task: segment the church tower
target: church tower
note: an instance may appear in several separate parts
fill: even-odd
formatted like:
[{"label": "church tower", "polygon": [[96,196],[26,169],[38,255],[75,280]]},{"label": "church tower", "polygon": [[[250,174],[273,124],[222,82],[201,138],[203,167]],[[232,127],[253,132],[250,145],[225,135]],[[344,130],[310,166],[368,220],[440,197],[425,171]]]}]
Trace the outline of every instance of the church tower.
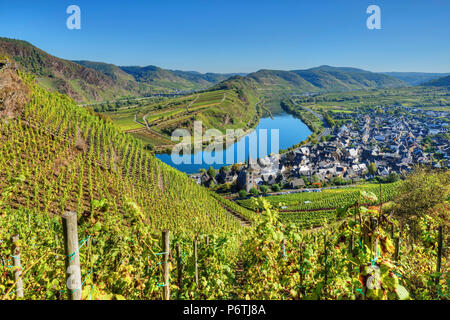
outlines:
[{"label": "church tower", "polygon": [[245,188],[248,193],[254,186],[256,189],[256,185],[254,181],[255,171],[256,171],[254,167],[253,166],[250,154],[249,154],[247,167],[246,170]]}]

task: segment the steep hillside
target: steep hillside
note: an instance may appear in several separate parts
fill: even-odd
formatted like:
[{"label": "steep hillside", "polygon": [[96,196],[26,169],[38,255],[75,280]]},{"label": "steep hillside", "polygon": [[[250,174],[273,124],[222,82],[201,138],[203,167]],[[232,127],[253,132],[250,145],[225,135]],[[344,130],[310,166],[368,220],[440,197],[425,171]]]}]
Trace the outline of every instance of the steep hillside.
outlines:
[{"label": "steep hillside", "polygon": [[124,78],[123,81],[119,81],[106,74],[70,61],[55,57],[39,49],[27,42],[23,41],[4,38],[0,38],[0,55],[6,55],[18,65],[19,69],[35,75],[38,82],[43,86],[51,90],[68,95],[79,102],[98,101],[131,95],[137,95],[146,92],[150,92],[149,89],[142,88],[131,79]]},{"label": "steep hillside", "polygon": [[11,68],[4,66],[0,63],[0,118],[6,119],[6,120],[20,116],[23,113],[24,107],[30,100],[30,91],[28,87],[21,80],[15,71]]},{"label": "steep hillside", "polygon": [[79,251],[71,255],[80,260],[83,282],[79,288],[83,299],[161,299],[163,280],[161,265],[164,258],[164,249],[160,244],[161,230],[168,228],[172,245],[180,245],[184,266],[193,259],[192,239],[198,237],[199,280],[203,290],[186,289],[194,283],[192,271],[187,266],[183,278],[186,291],[171,282],[171,294],[186,299],[231,298],[236,254],[236,239],[242,229],[241,222],[230,213],[235,204],[223,199],[218,200],[207,190],[199,186],[185,175],[159,161],[144,149],[140,141],[127,134],[121,133],[114,125],[79,107],[68,96],[49,92],[35,84],[32,76],[1,69],[0,74],[0,89],[7,97],[18,95],[29,97],[29,103],[23,99],[13,100],[20,112],[12,114],[8,121],[0,117],[0,271],[0,298],[7,299],[18,297],[10,277],[10,240],[12,235],[20,235],[20,259],[26,270],[22,273],[25,299],[63,299],[67,297],[65,261],[69,253],[65,252],[61,216],[68,211],[75,212],[77,217],[79,244]]},{"label": "steep hillside", "polygon": [[133,76],[125,72],[118,67],[112,64],[102,63],[104,62],[98,62],[88,61],[82,60],[84,61],[72,61],[74,62],[85,67],[93,69],[102,73],[108,76],[116,81],[132,81],[134,80]]},{"label": "steep hillside", "polygon": [[446,77],[439,78],[434,80],[432,80],[423,84],[425,86],[441,86],[443,87],[450,86],[450,76],[446,76]]},{"label": "steep hillside", "polygon": [[202,74],[195,72],[175,71],[167,70],[153,66],[143,67],[118,67],[112,64],[88,61],[68,61],[51,55],[25,41],[0,37],[0,56],[5,55],[17,64],[18,68],[28,73],[35,75],[39,84],[48,89],[68,95],[78,102],[92,102],[110,100],[133,96],[140,96],[158,93],[168,93],[177,90],[191,90],[204,89],[230,77],[232,74],[220,74],[210,73]]},{"label": "steep hillside", "polygon": [[261,70],[246,76],[256,81],[262,90],[274,92],[293,92],[297,93],[306,92],[329,91],[342,91],[373,88],[386,88],[407,86],[407,83],[390,76],[354,68],[342,68],[326,66],[320,66],[320,67],[304,70],[283,71],[275,70]]},{"label": "steep hillside", "polygon": [[315,91],[318,89],[316,87],[297,74],[289,71],[271,70],[262,70],[248,75],[248,77],[255,80],[263,89],[268,90],[290,90],[299,91],[297,90],[306,91]]},{"label": "steep hillside", "polygon": [[132,75],[137,82],[143,83],[162,88],[169,88],[181,90],[185,90],[204,89],[211,86],[234,75],[232,74],[223,74],[209,73],[203,74],[198,72],[192,71],[168,70],[153,66],[140,67],[134,66],[121,66],[120,69],[129,74]]},{"label": "steep hillside", "polygon": [[413,86],[422,84],[423,83],[436,79],[450,75],[449,73],[432,73],[410,72],[383,72],[383,74],[384,74],[395,77]]},{"label": "steep hillside", "polygon": [[236,222],[207,192],[183,174],[157,160],[154,156],[145,151],[141,142],[129,135],[122,133],[112,124],[106,122],[82,108],[78,108],[71,99],[65,96],[48,92],[33,83],[33,78],[23,75],[29,88],[31,103],[22,102],[22,112],[7,123],[0,120],[0,145],[2,150],[0,158],[0,191],[13,186],[16,176],[23,175],[24,182],[8,197],[0,197],[0,208],[27,208],[51,215],[60,215],[66,210],[77,211],[80,215],[92,213],[93,202],[104,200],[110,214],[128,215],[131,207],[138,208],[146,222],[153,229],[170,228],[173,232],[182,233],[213,232],[217,230],[237,230]]}]

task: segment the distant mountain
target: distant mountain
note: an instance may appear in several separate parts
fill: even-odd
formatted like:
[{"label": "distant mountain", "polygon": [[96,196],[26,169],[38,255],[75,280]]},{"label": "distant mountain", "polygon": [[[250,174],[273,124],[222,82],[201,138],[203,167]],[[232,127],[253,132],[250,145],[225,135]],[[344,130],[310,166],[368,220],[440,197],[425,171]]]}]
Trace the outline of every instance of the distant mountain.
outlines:
[{"label": "distant mountain", "polygon": [[407,86],[407,83],[391,76],[386,75],[355,68],[341,67],[321,66],[319,67],[303,70],[282,71],[276,70],[262,70],[248,75],[247,77],[252,79],[258,83],[262,87],[260,90],[303,92],[332,91],[343,91],[360,89],[381,88],[387,88]]},{"label": "distant mountain", "polygon": [[450,73],[430,73],[410,72],[383,72],[383,74],[389,75],[404,81],[413,86],[422,84],[431,80],[440,78],[445,76],[450,75]]},{"label": "distant mountain", "polygon": [[450,86],[450,75],[448,76],[447,76],[432,80],[427,82],[422,85],[427,86]]},{"label": "distant mountain", "polygon": [[78,102],[87,102],[111,100],[125,97],[146,95],[154,93],[171,92],[178,90],[194,90],[207,88],[234,75],[235,74],[223,74],[209,73],[203,74],[191,71],[177,71],[166,70],[155,66],[141,67],[120,67],[107,63],[88,61],[70,61],[55,57],[25,41],[0,37],[0,56],[5,55],[17,64],[19,68],[36,76],[37,82],[48,89],[69,95]]},{"label": "distant mountain", "polygon": [[217,83],[227,79],[237,74],[200,73],[193,71],[167,70],[154,66],[139,67],[134,66],[121,66],[120,69],[129,74],[132,75],[137,82],[145,83],[163,87],[169,87],[182,90],[191,89],[201,89],[209,87]]},{"label": "distant mountain", "polygon": [[125,72],[115,65],[101,62],[85,61],[87,60],[79,61],[75,61],[74,59],[73,63],[74,62],[81,65],[95,70],[101,72],[115,80],[119,80],[132,81],[134,80],[133,76]]},{"label": "distant mountain", "polygon": [[36,76],[37,81],[43,86],[52,90],[67,94],[79,102],[86,102],[112,100],[119,98],[177,91],[201,90],[217,85],[226,87],[229,80],[234,86],[239,82],[245,81],[245,87],[254,89],[261,93],[290,93],[329,91],[340,91],[376,88],[387,88],[407,86],[408,83],[390,75],[372,72],[356,68],[323,66],[304,70],[281,71],[277,70],[261,70],[247,75],[243,74],[233,74],[201,73],[193,71],[168,70],[155,66],[118,66],[101,62],[83,61],[69,61],[55,57],[24,41],[5,38],[0,38],[0,55],[6,55],[16,62],[20,68]]}]

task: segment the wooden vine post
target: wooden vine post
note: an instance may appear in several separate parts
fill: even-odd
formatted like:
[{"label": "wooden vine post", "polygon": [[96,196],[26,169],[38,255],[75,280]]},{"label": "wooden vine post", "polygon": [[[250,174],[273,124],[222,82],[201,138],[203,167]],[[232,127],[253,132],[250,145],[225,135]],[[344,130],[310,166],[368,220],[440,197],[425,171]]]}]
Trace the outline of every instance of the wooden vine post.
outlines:
[{"label": "wooden vine post", "polygon": [[[354,238],[353,231],[349,240],[349,248],[350,256],[352,256],[353,258],[354,242]],[[353,271],[353,265],[350,261],[348,265],[348,267],[351,274]]]},{"label": "wooden vine post", "polygon": [[182,274],[183,270],[181,252],[181,248],[179,242],[176,246],[177,265],[178,276],[177,280],[177,284],[179,288],[180,293],[182,289]]},{"label": "wooden vine post", "polygon": [[12,254],[14,269],[14,279],[16,284],[16,288],[15,293],[16,293],[16,297],[21,298],[23,298],[23,288],[22,273],[22,269],[20,259],[20,247],[18,243],[19,241],[19,235],[13,235],[11,238],[13,245],[12,250]]},{"label": "wooden vine post", "polygon": [[437,286],[439,284],[440,278],[441,267],[442,259],[443,239],[443,228],[441,224],[438,229],[438,246],[437,261],[436,272],[437,274],[435,282]]},{"label": "wooden vine post", "polygon": [[395,249],[394,257],[394,261],[398,261],[399,257],[400,243],[400,237],[396,237],[394,241]]},{"label": "wooden vine post", "polygon": [[64,244],[66,257],[65,258],[66,274],[67,278],[66,282],[69,299],[74,300],[81,300],[82,296],[82,289],[80,265],[77,224],[77,216],[76,212],[67,212],[62,215],[62,221],[64,236]]},{"label": "wooden vine post", "polygon": [[327,249],[328,245],[327,239],[327,235],[325,235],[324,238],[324,254],[325,274],[325,278],[324,283],[325,281],[324,287],[324,289],[327,284],[328,278],[328,272],[327,259],[328,253]]},{"label": "wooden vine post", "polygon": [[163,289],[163,300],[170,300],[169,276],[169,272],[170,268],[169,264],[170,246],[170,231],[166,229],[162,231],[163,253],[164,258],[163,265],[163,280],[164,284]]},{"label": "wooden vine post", "polygon": [[195,277],[195,282],[198,287],[198,260],[197,243],[197,239],[195,238],[193,242],[194,250],[194,259]]}]

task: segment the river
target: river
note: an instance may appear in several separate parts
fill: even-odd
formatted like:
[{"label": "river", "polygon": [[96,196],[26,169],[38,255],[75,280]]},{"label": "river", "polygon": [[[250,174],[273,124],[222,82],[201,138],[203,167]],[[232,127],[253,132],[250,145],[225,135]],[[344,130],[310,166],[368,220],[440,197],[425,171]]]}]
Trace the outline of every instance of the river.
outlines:
[{"label": "river", "polygon": [[[306,139],[312,133],[306,125],[299,119],[291,115],[283,112],[273,115],[273,118],[267,117],[261,118],[259,123],[255,130],[227,148],[226,150],[220,151],[205,151],[185,157],[185,162],[178,164],[173,161],[171,154],[156,154],[157,158],[166,163],[181,171],[189,174],[196,173],[202,168],[207,169],[211,166],[216,169],[226,165],[242,162],[248,159],[249,150],[253,159],[260,158],[272,153],[278,153],[278,149],[286,149]],[[220,160],[215,163],[211,163],[211,158]],[[264,141],[267,141],[267,147],[258,147],[262,144],[264,146]],[[195,159],[202,159],[202,163],[195,163]],[[250,140],[252,147],[248,148]],[[273,139],[278,142],[270,143]],[[272,129],[277,130],[278,128],[278,133]]]}]

